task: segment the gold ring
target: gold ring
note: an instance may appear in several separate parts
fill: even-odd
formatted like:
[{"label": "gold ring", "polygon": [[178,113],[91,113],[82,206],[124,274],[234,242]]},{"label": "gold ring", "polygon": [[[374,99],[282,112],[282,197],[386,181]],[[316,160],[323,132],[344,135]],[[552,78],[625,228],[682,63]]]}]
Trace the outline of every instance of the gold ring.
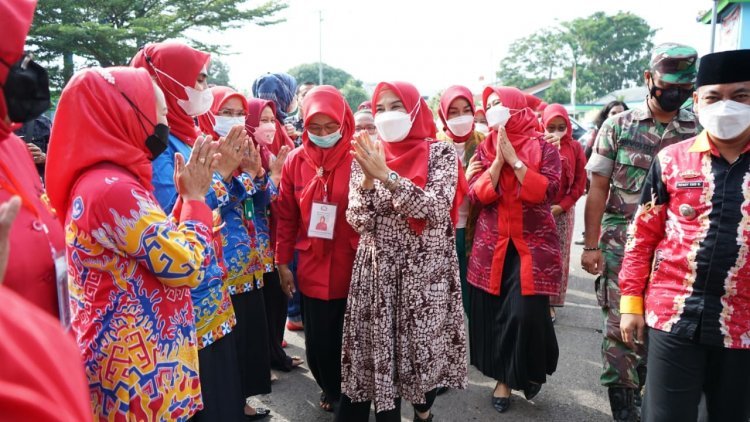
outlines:
[{"label": "gold ring", "polygon": [[206,158],[202,157],[204,158],[200,158],[199,162],[201,163],[199,164],[205,164],[206,160]]}]

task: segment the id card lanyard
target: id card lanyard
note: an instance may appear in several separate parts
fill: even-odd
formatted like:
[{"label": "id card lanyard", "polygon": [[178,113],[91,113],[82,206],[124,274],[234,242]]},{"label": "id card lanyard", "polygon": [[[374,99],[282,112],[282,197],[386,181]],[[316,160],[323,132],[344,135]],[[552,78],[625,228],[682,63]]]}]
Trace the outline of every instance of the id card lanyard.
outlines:
[{"label": "id card lanyard", "polygon": [[0,160],[0,168],[3,172],[5,177],[0,177],[0,188],[7,191],[13,196],[19,196],[22,201],[22,207],[26,208],[35,217],[32,226],[35,230],[43,232],[48,242],[50,252],[55,268],[59,318],[62,325],[66,331],[70,328],[71,318],[69,302],[69,292],[67,282],[67,263],[64,251],[57,251],[53,245],[49,235],[49,229],[46,224],[42,221],[40,212],[25,191],[19,188],[21,185],[10,171],[2,160]]},{"label": "id card lanyard", "polygon": [[328,183],[330,176],[326,179],[323,178],[324,169],[320,166],[317,170],[317,177],[324,183],[324,193],[322,201],[313,201],[309,218],[308,237],[315,238],[319,238],[331,240],[333,237],[337,213],[337,205],[328,201]]}]

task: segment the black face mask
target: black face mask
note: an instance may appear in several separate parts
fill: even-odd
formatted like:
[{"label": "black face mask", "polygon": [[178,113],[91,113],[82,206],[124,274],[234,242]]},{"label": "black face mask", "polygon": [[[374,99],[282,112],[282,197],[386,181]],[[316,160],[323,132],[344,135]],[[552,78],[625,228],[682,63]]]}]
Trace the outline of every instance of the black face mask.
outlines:
[{"label": "black face mask", "polygon": [[650,89],[650,95],[655,98],[663,111],[668,112],[673,112],[677,110],[692,96],[694,89],[690,88],[689,89],[673,86],[666,88],[657,87],[651,79],[652,85]]},{"label": "black face mask", "polygon": [[153,161],[167,149],[168,145],[169,127],[164,124],[158,123],[154,128],[154,133],[146,139],[146,145],[151,153],[151,160]]},{"label": "black face mask", "polygon": [[26,122],[37,118],[51,106],[48,73],[42,66],[31,60],[26,61],[26,56],[12,65],[3,62],[9,69],[8,77],[3,87],[4,95],[10,120],[19,123]]}]

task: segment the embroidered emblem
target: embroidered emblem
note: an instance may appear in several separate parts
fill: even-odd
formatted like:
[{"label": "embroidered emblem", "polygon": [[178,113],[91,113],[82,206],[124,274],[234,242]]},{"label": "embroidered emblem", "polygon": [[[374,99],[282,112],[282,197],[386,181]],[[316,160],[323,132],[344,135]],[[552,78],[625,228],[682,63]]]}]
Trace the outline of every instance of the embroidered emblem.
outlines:
[{"label": "embroidered emblem", "polygon": [[702,174],[700,172],[693,170],[686,170],[679,173],[678,176],[685,179],[689,179],[698,177]]},{"label": "embroidered emblem", "polygon": [[687,204],[681,204],[679,207],[679,211],[682,216],[690,220],[694,219],[696,215],[696,213],[695,209],[691,206]]},{"label": "embroidered emblem", "polygon": [[83,213],[84,209],[84,205],[81,197],[79,196],[74,199],[72,206],[71,217],[74,220],[78,220],[81,216]]}]

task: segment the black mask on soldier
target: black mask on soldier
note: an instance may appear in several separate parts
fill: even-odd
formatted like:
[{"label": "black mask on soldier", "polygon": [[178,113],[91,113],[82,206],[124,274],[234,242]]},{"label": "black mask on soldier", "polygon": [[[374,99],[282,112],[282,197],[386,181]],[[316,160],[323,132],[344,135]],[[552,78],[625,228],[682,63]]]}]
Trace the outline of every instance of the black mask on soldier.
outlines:
[{"label": "black mask on soldier", "polygon": [[9,118],[12,122],[23,123],[37,118],[51,106],[48,73],[43,67],[26,57],[22,57],[19,61],[11,65],[3,61],[1,62],[10,69],[3,88]]},{"label": "black mask on soldier", "polygon": [[673,112],[677,110],[692,96],[694,89],[692,88],[687,89],[676,86],[671,86],[667,88],[662,88],[655,85],[653,79],[651,79],[650,95],[655,98],[663,111],[668,112]]},{"label": "black mask on soldier", "polygon": [[159,122],[154,128],[154,133],[149,136],[146,140],[146,145],[151,153],[151,160],[153,161],[167,149],[168,145],[169,127]]}]

